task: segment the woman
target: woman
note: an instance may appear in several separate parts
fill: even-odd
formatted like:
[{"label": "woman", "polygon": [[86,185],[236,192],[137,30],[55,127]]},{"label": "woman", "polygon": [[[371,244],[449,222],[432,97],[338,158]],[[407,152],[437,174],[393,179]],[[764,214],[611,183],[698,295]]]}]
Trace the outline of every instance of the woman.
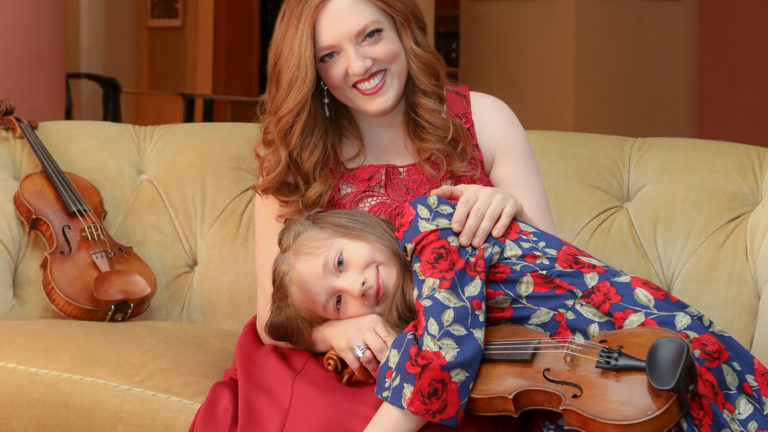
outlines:
[{"label": "woman", "polygon": [[417,430],[428,421],[456,426],[462,418],[472,383],[475,379],[483,353],[485,327],[503,323],[521,324],[558,338],[593,339],[598,332],[644,325],[671,328],[690,340],[699,384],[690,401],[690,409],[674,430],[705,431],[768,429],[768,371],[756,358],[702,314],[649,281],[618,271],[554,236],[523,223],[514,222],[500,239],[489,238],[481,247],[460,247],[454,233],[447,226],[456,205],[439,197],[421,197],[405,205],[394,231],[382,221],[360,212],[339,210],[309,214],[289,222],[280,237],[280,251],[274,265],[275,285],[268,331],[276,338],[302,346],[308,342],[312,327],[328,320],[342,319],[372,313],[381,314],[399,333],[378,372],[377,395],[385,401],[366,430]]},{"label": "woman", "polygon": [[[320,363],[298,351],[278,350],[263,344],[288,345],[272,340],[263,329],[269,316],[272,290],[271,266],[277,253],[277,238],[285,217],[327,207],[355,208],[393,219],[401,205],[415,197],[431,193],[459,200],[452,226],[463,244],[481,244],[490,233],[501,235],[515,216],[553,232],[554,228],[542,181],[527,136],[513,112],[502,101],[484,94],[447,86],[443,61],[428,41],[425,20],[415,0],[285,0],[278,18],[269,51],[267,88],[263,116],[263,136],[257,148],[260,176],[254,208],[258,300],[255,324],[247,323],[238,343],[234,362],[223,380],[213,386],[191,430],[233,430],[255,428],[262,430],[304,430],[301,419],[311,419],[311,428],[357,431],[368,422],[380,403],[370,389],[348,389],[331,380]],[[375,371],[396,335],[377,314],[370,314],[321,325],[312,332],[311,350],[321,353],[334,347],[349,364]],[[462,424],[462,430],[487,430],[489,419],[475,419]],[[355,357],[354,348],[363,343],[371,349]],[[270,407],[270,414],[261,415],[264,406]]]},{"label": "woman", "polygon": [[[326,207],[355,208],[392,220],[402,204],[415,197],[431,193],[459,200],[452,226],[463,244],[481,244],[488,234],[501,235],[514,216],[554,232],[552,219],[538,168],[525,132],[511,110],[500,100],[480,93],[446,87],[443,61],[428,42],[424,18],[414,0],[288,0],[283,4],[270,49],[265,114],[259,157],[261,174],[255,211],[256,258],[258,289],[257,327],[264,342],[274,342],[262,331],[270,310],[270,268],[276,252],[276,239],[284,217]],[[313,349],[320,353],[334,347],[351,366],[362,363],[373,372],[394,336],[375,314],[319,327],[313,334]],[[363,342],[372,348],[361,360],[353,356],[353,347]]]}]

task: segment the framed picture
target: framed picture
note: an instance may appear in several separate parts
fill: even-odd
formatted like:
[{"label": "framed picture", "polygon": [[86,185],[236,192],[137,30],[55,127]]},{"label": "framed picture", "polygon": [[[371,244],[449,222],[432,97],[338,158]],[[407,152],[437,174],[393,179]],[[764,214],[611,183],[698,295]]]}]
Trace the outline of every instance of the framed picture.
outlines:
[{"label": "framed picture", "polygon": [[182,26],[183,9],[182,4],[182,0],[148,0],[149,6],[149,14],[147,26],[151,27],[178,27]]}]

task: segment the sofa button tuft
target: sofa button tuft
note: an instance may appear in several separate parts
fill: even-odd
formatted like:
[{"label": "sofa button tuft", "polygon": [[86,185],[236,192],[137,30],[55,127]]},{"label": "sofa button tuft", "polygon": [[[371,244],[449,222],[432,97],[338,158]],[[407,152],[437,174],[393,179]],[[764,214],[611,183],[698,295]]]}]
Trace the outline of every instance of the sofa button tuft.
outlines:
[{"label": "sofa button tuft", "polygon": [[142,182],[146,181],[147,177],[147,175],[146,174],[142,174],[139,176],[139,180]]}]

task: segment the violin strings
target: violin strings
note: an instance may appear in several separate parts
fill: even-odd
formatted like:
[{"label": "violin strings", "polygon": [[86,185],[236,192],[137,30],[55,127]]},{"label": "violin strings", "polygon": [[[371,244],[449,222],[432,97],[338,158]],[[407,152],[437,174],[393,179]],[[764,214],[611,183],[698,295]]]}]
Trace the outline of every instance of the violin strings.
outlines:
[{"label": "violin strings", "polygon": [[506,352],[527,352],[534,351],[538,349],[551,349],[553,348],[565,351],[571,351],[573,352],[578,351],[599,353],[602,350],[595,347],[580,347],[569,344],[532,344],[530,345],[508,346],[501,345],[497,346],[486,347],[486,351],[491,352],[501,351]]},{"label": "violin strings", "polygon": [[580,357],[585,358],[596,361],[600,360],[599,356],[594,356],[581,353],[577,352],[570,352],[565,350],[559,349],[554,349],[550,350],[528,350],[520,351],[516,350],[512,351],[491,351],[491,353],[498,354],[512,354],[535,353],[568,353]]},{"label": "violin strings", "polygon": [[553,338],[551,339],[538,339],[516,340],[509,340],[491,341],[487,342],[486,347],[491,346],[499,346],[514,347],[519,346],[523,347],[534,346],[545,344],[568,345],[585,347],[589,347],[595,349],[600,349],[605,348],[605,346],[594,342],[588,341],[579,342],[572,338]]},{"label": "violin strings", "polygon": [[[50,179],[58,185],[61,192],[61,196],[68,208],[72,208],[80,221],[91,246],[92,251],[96,252],[100,250],[109,252],[109,246],[99,221],[70,182],[68,180],[39,138],[30,130],[30,126],[23,122],[18,122],[25,136],[43,164],[54,169],[46,171]],[[95,240],[99,245],[94,245]]]},{"label": "violin strings", "polygon": [[490,344],[497,344],[501,343],[510,344],[525,344],[533,342],[533,343],[548,342],[552,341],[559,342],[575,342],[581,344],[585,344],[598,346],[603,347],[604,345],[600,344],[587,340],[579,342],[575,338],[571,337],[553,337],[549,338],[528,339],[510,340],[496,340],[487,342]]},{"label": "violin strings", "polygon": [[556,338],[551,339],[508,340],[504,341],[491,341],[487,343],[485,349],[487,353],[502,354],[529,353],[533,352],[552,353],[567,353],[596,360],[599,358],[588,356],[587,354],[599,355],[604,346],[590,341],[579,342],[571,338]]}]

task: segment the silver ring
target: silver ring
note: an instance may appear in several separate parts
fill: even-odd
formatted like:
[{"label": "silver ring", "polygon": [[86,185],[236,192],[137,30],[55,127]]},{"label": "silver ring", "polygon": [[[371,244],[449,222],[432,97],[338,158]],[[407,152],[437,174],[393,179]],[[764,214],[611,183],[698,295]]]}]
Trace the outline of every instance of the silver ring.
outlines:
[{"label": "silver ring", "polygon": [[357,345],[354,348],[354,356],[359,359],[361,359],[369,348],[366,344],[362,343]]}]

